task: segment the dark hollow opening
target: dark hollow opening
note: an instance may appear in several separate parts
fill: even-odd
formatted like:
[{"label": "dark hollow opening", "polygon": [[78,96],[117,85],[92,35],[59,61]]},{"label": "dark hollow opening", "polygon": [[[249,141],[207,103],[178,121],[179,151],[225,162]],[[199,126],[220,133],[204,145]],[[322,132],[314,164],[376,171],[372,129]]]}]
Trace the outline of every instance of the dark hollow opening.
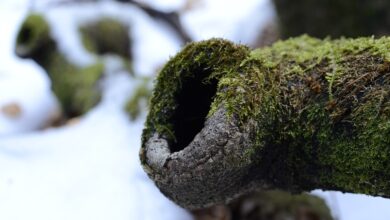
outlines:
[{"label": "dark hollow opening", "polygon": [[26,44],[30,39],[33,31],[32,31],[31,27],[24,27],[20,33],[18,37],[17,42],[22,44]]},{"label": "dark hollow opening", "polygon": [[206,72],[199,71],[197,72],[193,71],[197,74],[194,78],[189,78],[184,81],[181,90],[176,97],[176,101],[178,106],[172,119],[173,127],[176,139],[177,140],[170,144],[170,148],[171,152],[176,152],[185,148],[202,129],[211,105],[213,98],[216,93],[218,81],[214,79],[204,83],[204,78],[210,75]]}]

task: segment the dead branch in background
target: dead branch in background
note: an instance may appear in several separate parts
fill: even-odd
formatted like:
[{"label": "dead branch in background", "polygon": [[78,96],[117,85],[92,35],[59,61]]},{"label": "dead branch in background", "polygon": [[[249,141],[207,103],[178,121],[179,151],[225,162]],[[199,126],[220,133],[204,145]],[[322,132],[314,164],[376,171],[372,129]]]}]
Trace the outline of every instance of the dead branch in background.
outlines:
[{"label": "dead branch in background", "polygon": [[[174,11],[169,12],[165,12],[154,8],[144,3],[141,3],[137,1],[131,0],[115,0],[115,1],[132,5],[141,10],[147,14],[155,20],[159,20],[163,22],[169,26],[176,33],[183,43],[187,43],[192,41],[192,39],[183,27],[180,21],[180,17],[178,12]],[[58,1],[50,3],[49,6],[54,6],[70,4],[83,3],[92,3],[90,2],[97,3],[101,0],[61,0],[63,1]]]}]

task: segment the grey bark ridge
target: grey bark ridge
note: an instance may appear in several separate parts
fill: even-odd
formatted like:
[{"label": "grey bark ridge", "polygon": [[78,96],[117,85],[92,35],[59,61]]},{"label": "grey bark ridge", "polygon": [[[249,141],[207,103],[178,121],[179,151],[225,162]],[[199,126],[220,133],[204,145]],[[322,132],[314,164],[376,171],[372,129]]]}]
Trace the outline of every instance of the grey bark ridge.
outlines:
[{"label": "grey bark ridge", "polygon": [[[241,160],[245,157],[246,147],[251,145],[248,142],[247,133],[239,129],[234,119],[227,120],[226,111],[221,107],[215,114],[208,118],[203,129],[197,134],[192,142],[182,150],[177,152],[171,153],[167,141],[156,133],[146,142],[145,147],[147,164],[156,172],[150,174],[162,192],[174,201],[184,207],[192,209],[206,207],[218,203],[225,203],[249,191],[254,189],[253,181],[247,175],[253,167],[249,160]],[[236,189],[240,189],[238,193]]]}]

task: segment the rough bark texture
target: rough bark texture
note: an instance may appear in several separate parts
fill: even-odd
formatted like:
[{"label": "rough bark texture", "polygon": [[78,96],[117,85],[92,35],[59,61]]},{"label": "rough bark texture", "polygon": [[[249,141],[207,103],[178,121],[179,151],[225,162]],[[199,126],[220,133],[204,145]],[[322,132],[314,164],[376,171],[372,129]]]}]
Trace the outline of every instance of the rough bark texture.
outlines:
[{"label": "rough bark texture", "polygon": [[310,0],[274,0],[279,17],[281,33],[283,38],[305,34],[322,38],[327,36],[336,37],[344,36],[349,37],[369,36],[373,35],[380,36],[389,34],[390,32],[390,2],[383,0],[330,0],[318,0],[314,1]]},{"label": "rough bark texture", "polygon": [[218,39],[189,44],[166,64],[159,74],[151,102],[151,107],[144,130],[140,155],[143,167],[164,194],[183,207],[197,208],[230,201],[238,196],[251,190],[280,189],[296,192],[307,191],[315,189],[336,190],[386,197],[390,197],[390,138],[390,53],[390,38],[365,38],[333,40],[320,40],[306,36],[276,43],[271,47],[250,51],[246,47]]}]

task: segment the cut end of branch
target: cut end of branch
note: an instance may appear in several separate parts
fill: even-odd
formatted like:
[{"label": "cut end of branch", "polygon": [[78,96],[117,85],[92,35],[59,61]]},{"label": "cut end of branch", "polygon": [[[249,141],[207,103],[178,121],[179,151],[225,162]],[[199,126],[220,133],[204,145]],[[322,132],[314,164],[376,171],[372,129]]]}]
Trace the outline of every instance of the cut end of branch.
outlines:
[{"label": "cut end of branch", "polygon": [[42,15],[38,14],[30,14],[25,20],[21,27],[18,35],[16,40],[15,53],[20,57],[25,58],[30,57],[34,54],[38,52],[41,48],[51,44],[50,33],[48,24]]},{"label": "cut end of branch", "polygon": [[389,166],[389,140],[382,135],[390,133],[389,120],[389,74],[390,70],[389,59],[390,38],[361,38],[355,39],[321,40],[304,36],[279,42],[270,47],[260,49],[248,54],[247,48],[217,39],[190,44],[166,64],[158,78],[143,136],[141,155],[142,164],[163,193],[183,207],[196,208],[225,202],[255,187],[260,190],[275,188],[295,192],[308,191],[317,188],[384,196],[389,196],[389,175],[384,172]]},{"label": "cut end of branch", "polygon": [[[147,121],[147,126],[143,134],[143,146],[141,150],[141,159],[145,169],[157,184],[163,193],[180,205],[189,208],[197,208],[220,202],[224,202],[227,194],[234,198],[235,193],[226,185],[223,176],[236,176],[235,180],[240,181],[241,176],[237,172],[239,166],[242,171],[242,164],[238,163],[234,167],[232,164],[241,160],[244,153],[244,149],[236,149],[243,136],[234,120],[227,117],[226,112],[223,106],[210,115],[210,110],[218,89],[219,79],[224,75],[229,73],[229,67],[237,66],[248,54],[248,49],[243,46],[237,46],[230,42],[218,39],[213,39],[208,41],[190,44],[167,64],[161,72],[158,78],[156,87],[151,104],[151,109]],[[239,151],[233,157],[227,156],[226,151],[235,151]]]}]

